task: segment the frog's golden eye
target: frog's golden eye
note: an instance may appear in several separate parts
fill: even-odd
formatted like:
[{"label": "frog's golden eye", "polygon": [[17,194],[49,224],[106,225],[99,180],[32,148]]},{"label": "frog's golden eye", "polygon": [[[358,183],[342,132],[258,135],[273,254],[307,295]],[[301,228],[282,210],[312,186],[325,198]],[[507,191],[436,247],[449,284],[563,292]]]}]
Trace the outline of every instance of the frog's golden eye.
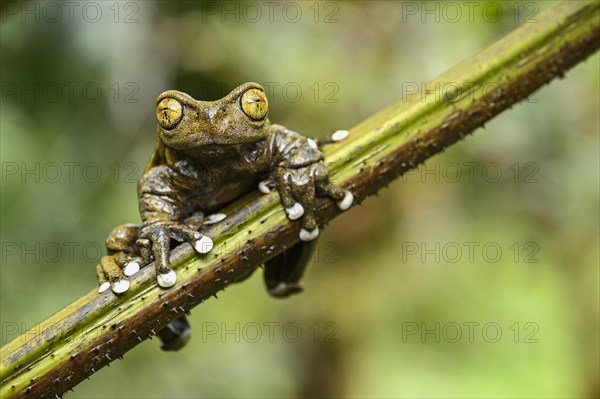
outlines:
[{"label": "frog's golden eye", "polygon": [[240,103],[242,109],[245,114],[249,117],[254,120],[260,120],[265,118],[267,114],[268,108],[268,102],[264,92],[258,89],[249,89],[241,96]]},{"label": "frog's golden eye", "polygon": [[183,114],[183,107],[180,102],[173,98],[166,98],[161,100],[157,106],[156,113],[158,121],[161,126],[166,129],[172,129],[179,123],[182,118]]}]

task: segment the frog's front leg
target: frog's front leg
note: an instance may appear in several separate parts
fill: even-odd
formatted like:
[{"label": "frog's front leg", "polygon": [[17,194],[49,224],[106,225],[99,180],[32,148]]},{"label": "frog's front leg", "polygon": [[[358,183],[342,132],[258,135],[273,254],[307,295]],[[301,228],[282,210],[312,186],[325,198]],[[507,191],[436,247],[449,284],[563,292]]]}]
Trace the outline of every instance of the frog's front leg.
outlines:
[{"label": "frog's front leg", "polygon": [[148,170],[140,180],[138,187],[140,214],[143,222],[137,242],[144,264],[148,264],[154,256],[156,268],[157,281],[160,286],[166,288],[173,286],[176,281],[176,275],[169,264],[171,240],[190,243],[195,250],[200,253],[207,253],[213,248],[213,241],[208,237],[203,235],[182,222],[184,218],[188,216],[190,186],[193,180],[178,173],[169,166],[161,165]]},{"label": "frog's front leg", "polygon": [[[269,152],[273,180],[262,181],[259,185],[259,190],[265,194],[269,192],[271,187],[276,186],[289,219],[293,220],[302,219],[299,237],[303,242],[297,244],[265,263],[265,281],[270,294],[276,297],[285,297],[302,291],[302,286],[299,282],[315,246],[315,240],[319,234],[319,224],[315,215],[315,196],[324,195],[331,197],[343,211],[347,209],[353,204],[353,196],[351,192],[337,187],[331,183],[323,160],[323,156],[314,140],[308,139],[279,125],[271,125],[269,141],[270,145]],[[338,135],[329,141],[338,141],[343,138]]]},{"label": "frog's front leg", "polygon": [[330,181],[326,166],[323,162],[323,155],[313,141],[283,127],[278,125],[272,125],[272,155],[274,166],[274,175],[277,188],[289,219],[294,220],[302,218],[302,227],[300,231],[300,239],[304,241],[310,241],[316,238],[319,234],[318,222],[315,216],[315,196],[324,195],[331,197],[340,209],[345,210],[353,204],[353,196],[351,192],[334,186]]}]

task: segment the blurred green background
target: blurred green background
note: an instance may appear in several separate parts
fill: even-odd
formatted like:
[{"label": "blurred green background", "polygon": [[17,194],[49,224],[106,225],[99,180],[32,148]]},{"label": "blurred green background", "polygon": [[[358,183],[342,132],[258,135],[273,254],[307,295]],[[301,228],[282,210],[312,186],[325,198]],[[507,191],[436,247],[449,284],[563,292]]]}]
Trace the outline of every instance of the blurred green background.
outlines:
[{"label": "blurred green background", "polygon": [[[274,300],[265,293],[260,273],[193,310],[191,318],[195,334],[186,349],[178,353],[161,352],[156,340],[147,341],[79,385],[68,398],[325,397],[598,397],[599,361],[599,58],[598,54],[468,138],[340,218],[325,231],[304,281],[306,292],[285,301]],[[144,1],[130,2],[4,2],[0,32],[2,98],[0,120],[2,165],[0,303],[3,344],[97,286],[94,271],[107,233],[117,224],[139,221],[135,187],[155,142],[155,97],[166,89],[179,89],[199,99],[218,99],[243,81],[264,83],[270,98],[270,120],[313,137],[352,126],[500,38],[521,23],[535,23],[536,15],[557,2],[266,2],[240,3]]]}]

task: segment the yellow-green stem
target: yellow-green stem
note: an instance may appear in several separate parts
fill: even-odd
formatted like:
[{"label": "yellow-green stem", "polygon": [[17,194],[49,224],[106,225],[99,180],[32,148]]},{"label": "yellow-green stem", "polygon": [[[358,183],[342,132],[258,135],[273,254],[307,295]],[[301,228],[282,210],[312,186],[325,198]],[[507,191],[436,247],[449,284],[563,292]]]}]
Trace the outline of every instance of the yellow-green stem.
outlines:
[{"label": "yellow-green stem", "polygon": [[[152,335],[169,322],[224,288],[238,277],[297,242],[299,224],[287,220],[276,193],[265,196],[251,194],[225,210],[230,217],[206,230],[206,234],[214,238],[215,247],[210,254],[198,256],[187,243],[173,251],[172,263],[178,274],[178,283],[167,291],[156,286],[153,267],[146,267],[132,279],[130,291],[118,297],[110,292],[98,294],[95,289],[0,349],[0,398],[42,398],[59,396],[96,371]],[[537,23],[525,24],[480,53],[462,63],[428,84],[423,91],[392,105],[350,130],[350,138],[326,148],[326,161],[331,163],[330,172],[337,183],[353,191],[358,202],[373,194],[399,176],[481,126],[488,120],[523,99],[597,50],[600,44],[600,3],[567,1],[541,14]],[[327,222],[340,213],[330,200],[320,200],[317,205],[320,220]]]}]

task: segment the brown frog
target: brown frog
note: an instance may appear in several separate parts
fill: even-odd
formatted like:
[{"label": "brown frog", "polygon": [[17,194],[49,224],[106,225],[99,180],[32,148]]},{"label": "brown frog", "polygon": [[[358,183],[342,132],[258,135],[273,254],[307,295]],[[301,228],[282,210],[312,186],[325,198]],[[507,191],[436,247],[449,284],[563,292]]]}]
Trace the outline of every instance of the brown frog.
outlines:
[{"label": "brown frog", "polygon": [[[261,192],[268,193],[272,187],[277,189],[290,220],[301,219],[300,243],[265,264],[265,281],[270,294],[277,297],[284,297],[302,290],[299,280],[313,246],[311,242],[320,234],[314,211],[315,195],[325,195],[331,197],[343,211],[352,205],[353,197],[350,192],[336,187],[331,183],[318,145],[343,139],[348,132],[338,131],[322,142],[306,138],[280,125],[271,124],[268,118],[268,103],[263,87],[256,83],[245,83],[220,100],[210,102],[198,101],[184,93],[172,90],[162,93],[157,100],[158,138],[155,150],[138,184],[139,209],[142,221],[142,225],[122,225],[113,230],[106,241],[108,255],[103,257],[97,269],[101,293],[110,287],[116,293],[126,292],[130,286],[127,278],[154,260],[158,284],[165,289],[176,283],[176,275],[169,263],[170,249],[173,241],[188,242],[200,253],[208,253],[212,248],[212,240],[196,230],[203,225],[220,221],[226,216],[222,214],[204,215],[215,211],[258,186]],[[186,328],[186,321],[181,319],[165,328],[179,336]]]}]

